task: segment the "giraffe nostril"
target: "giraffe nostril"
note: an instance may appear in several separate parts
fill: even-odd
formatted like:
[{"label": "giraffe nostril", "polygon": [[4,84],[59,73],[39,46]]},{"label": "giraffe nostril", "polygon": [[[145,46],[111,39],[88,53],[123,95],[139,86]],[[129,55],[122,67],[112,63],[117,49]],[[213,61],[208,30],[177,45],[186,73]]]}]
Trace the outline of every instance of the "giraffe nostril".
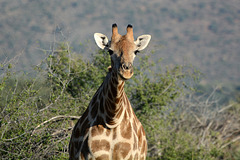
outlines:
[{"label": "giraffe nostril", "polygon": [[128,70],[128,66],[125,64],[123,64],[123,68],[126,70]]},{"label": "giraffe nostril", "polygon": [[123,62],[122,67],[124,70],[128,70],[132,68],[132,64],[130,63],[124,63]]}]

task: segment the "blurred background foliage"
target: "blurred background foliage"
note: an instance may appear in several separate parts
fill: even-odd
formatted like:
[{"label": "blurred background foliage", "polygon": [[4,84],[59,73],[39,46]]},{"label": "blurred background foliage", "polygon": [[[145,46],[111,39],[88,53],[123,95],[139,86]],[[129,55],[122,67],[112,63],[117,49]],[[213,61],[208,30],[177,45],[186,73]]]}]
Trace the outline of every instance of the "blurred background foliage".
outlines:
[{"label": "blurred background foliage", "polygon": [[152,34],[151,48],[157,52],[151,59],[156,59],[163,58],[162,64],[178,64],[191,63],[205,75],[205,78],[200,81],[202,85],[208,84],[215,85],[218,83],[228,88],[239,86],[240,76],[239,72],[240,64],[239,48],[240,38],[239,34],[240,10],[240,2],[237,0],[203,0],[199,1],[183,0],[150,0],[146,1],[142,0],[125,0],[121,1],[109,0],[96,1],[92,0],[71,0],[67,1],[61,0],[44,1],[30,0],[2,0],[0,3],[0,59],[11,58],[19,53],[23,53],[19,61],[18,66],[25,70],[31,69],[31,65],[39,64],[44,55],[41,50],[49,48],[49,44],[59,41],[68,41],[71,45],[76,53],[81,54],[84,58],[88,57],[89,50],[94,49],[95,45],[84,45],[92,40],[94,32],[106,33],[110,37],[111,25],[117,23],[121,34],[125,34],[125,28],[130,22],[134,27],[134,34],[136,37],[142,34]]}]

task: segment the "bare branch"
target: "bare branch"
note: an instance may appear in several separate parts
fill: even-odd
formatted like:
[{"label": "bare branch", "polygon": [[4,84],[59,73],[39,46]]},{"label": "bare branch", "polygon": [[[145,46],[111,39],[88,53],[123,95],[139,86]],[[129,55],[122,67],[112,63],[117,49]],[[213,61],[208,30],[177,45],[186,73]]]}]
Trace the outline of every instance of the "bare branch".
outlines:
[{"label": "bare branch", "polygon": [[206,135],[211,126],[212,126],[213,122],[214,121],[211,121],[206,128],[203,133],[202,137],[201,144],[205,144],[202,142],[204,142]]},{"label": "bare branch", "polygon": [[240,141],[240,136],[237,137],[233,139],[229,142],[221,146],[221,150],[222,149],[226,147],[235,142]]},{"label": "bare branch", "polygon": [[191,112],[197,121],[202,125],[203,125],[203,124],[199,118],[198,118],[196,114],[193,113],[195,112]]},{"label": "bare branch", "polygon": [[81,117],[75,116],[70,116],[58,115],[60,116],[56,116],[51,118],[50,119],[43,122],[36,127],[35,128],[32,133],[31,136],[33,135],[38,128],[46,124],[47,123],[52,122],[50,121],[55,121],[61,119],[68,119],[66,118],[74,119],[78,119]]},{"label": "bare branch", "polygon": [[233,104],[231,104],[219,110],[218,113],[220,113],[232,107],[233,106],[235,105]]}]

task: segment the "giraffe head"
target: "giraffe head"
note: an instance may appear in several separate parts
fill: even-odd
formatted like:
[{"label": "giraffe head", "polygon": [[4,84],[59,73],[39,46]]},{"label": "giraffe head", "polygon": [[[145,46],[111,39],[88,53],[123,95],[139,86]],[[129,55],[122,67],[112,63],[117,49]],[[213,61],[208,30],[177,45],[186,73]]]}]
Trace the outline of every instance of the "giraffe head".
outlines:
[{"label": "giraffe head", "polygon": [[126,80],[130,79],[133,75],[133,62],[135,57],[137,53],[147,47],[148,44],[152,36],[148,35],[143,35],[139,36],[134,42],[133,32],[133,28],[132,25],[128,25],[127,28],[127,34],[122,36],[118,33],[118,29],[116,24],[112,24],[112,36],[110,42],[105,34],[97,33],[94,34],[94,38],[96,42],[97,45],[102,49],[108,50],[109,53],[111,57],[111,70],[116,71],[121,79]]}]

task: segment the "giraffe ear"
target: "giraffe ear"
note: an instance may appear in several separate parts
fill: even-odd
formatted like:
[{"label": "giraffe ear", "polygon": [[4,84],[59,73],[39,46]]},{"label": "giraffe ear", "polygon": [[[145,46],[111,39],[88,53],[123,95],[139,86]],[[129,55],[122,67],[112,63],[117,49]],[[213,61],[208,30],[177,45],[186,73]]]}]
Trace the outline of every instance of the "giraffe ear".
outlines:
[{"label": "giraffe ear", "polygon": [[95,33],[94,36],[95,41],[99,48],[104,49],[107,47],[108,47],[108,40],[107,36],[106,36],[103,34],[99,33]]},{"label": "giraffe ear", "polygon": [[141,35],[141,37],[140,35],[134,43],[136,44],[138,52],[139,51],[140,51],[146,48],[151,38],[151,35]]}]

